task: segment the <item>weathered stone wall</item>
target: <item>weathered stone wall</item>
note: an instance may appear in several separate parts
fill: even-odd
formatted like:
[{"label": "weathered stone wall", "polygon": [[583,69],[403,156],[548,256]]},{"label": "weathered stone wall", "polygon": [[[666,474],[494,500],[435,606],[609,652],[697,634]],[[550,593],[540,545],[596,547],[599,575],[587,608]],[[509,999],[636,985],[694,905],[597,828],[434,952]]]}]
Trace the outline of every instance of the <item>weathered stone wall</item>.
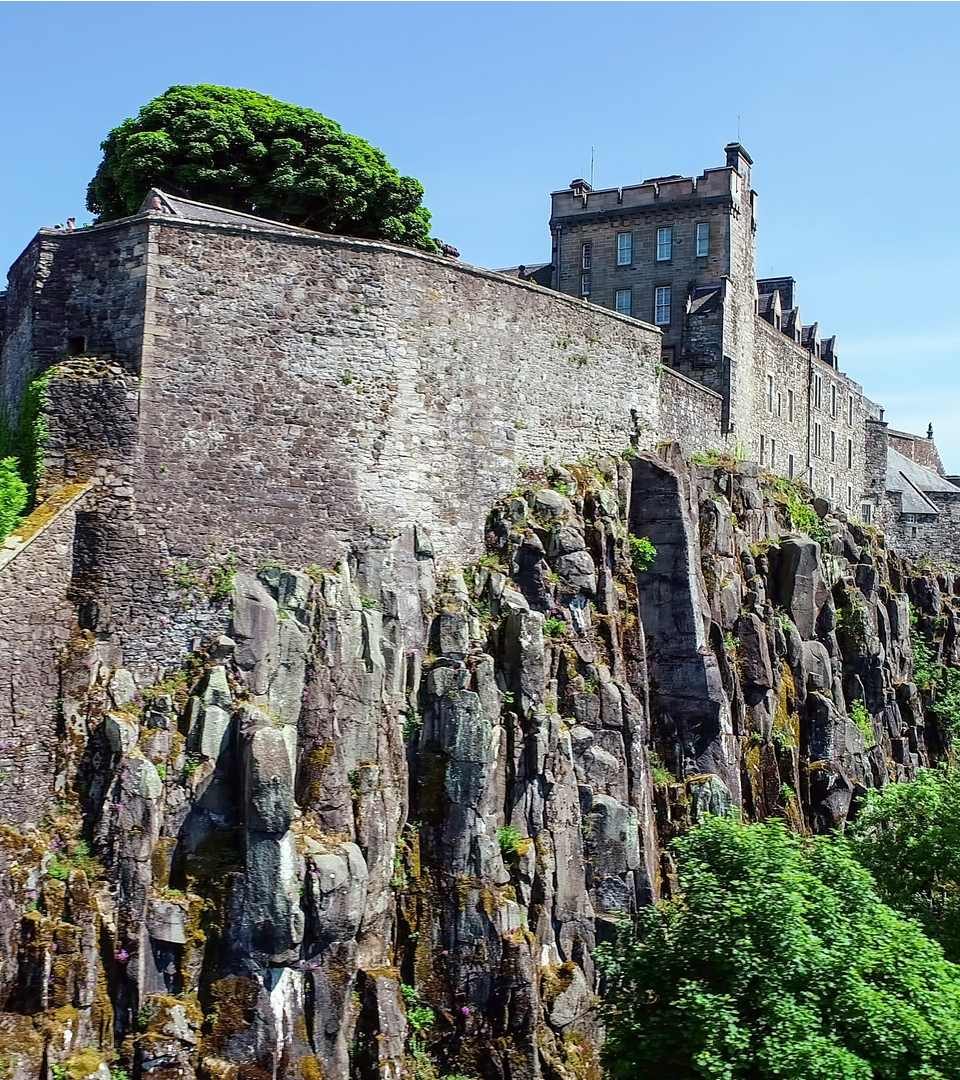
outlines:
[{"label": "weathered stone wall", "polygon": [[150,236],[139,429],[129,520],[132,528],[101,541],[98,556],[104,593],[131,652],[160,657],[183,650],[198,628],[180,617],[169,573],[179,563],[236,558],[250,566],[275,557],[292,566],[330,564],[356,543],[381,544],[415,523],[431,535],[440,559],[463,557],[475,548],[488,505],[515,483],[519,467],[625,448],[635,436],[641,447],[654,445],[659,429],[659,333],[636,322],[545,290],[400,248],[320,236],[304,237],[154,218]]},{"label": "weathered stone wall", "polygon": [[862,503],[869,503],[871,508],[872,523],[881,529],[885,529],[887,504],[886,493],[886,474],[888,454],[888,426],[885,421],[868,417],[864,422],[865,436],[865,473]]},{"label": "weathered stone wall", "polygon": [[960,567],[960,488],[956,494],[945,492],[923,492],[941,513],[937,515],[902,513],[898,505],[895,512],[889,512],[889,503],[885,530],[891,547],[903,556],[913,559],[930,559]]},{"label": "weathered stone wall", "polygon": [[3,822],[39,821],[54,787],[56,747],[59,739],[57,702],[61,695],[58,655],[75,629],[75,611],[69,592],[72,570],[76,511],[87,488],[83,485],[73,485],[55,494],[50,501],[28,518],[0,550],[0,795]]},{"label": "weathered stone wall", "polygon": [[721,446],[723,442],[721,431],[723,400],[720,395],[664,365],[660,379],[660,420],[659,437],[664,440],[674,440],[680,444],[688,455],[697,451]]},{"label": "weathered stone wall", "polygon": [[40,231],[9,272],[7,328],[0,357],[0,408],[13,417],[19,408],[24,389],[31,378],[64,358],[70,350],[116,357],[129,371],[138,371],[145,305],[147,222],[142,217],[97,226],[74,233],[46,230]]}]

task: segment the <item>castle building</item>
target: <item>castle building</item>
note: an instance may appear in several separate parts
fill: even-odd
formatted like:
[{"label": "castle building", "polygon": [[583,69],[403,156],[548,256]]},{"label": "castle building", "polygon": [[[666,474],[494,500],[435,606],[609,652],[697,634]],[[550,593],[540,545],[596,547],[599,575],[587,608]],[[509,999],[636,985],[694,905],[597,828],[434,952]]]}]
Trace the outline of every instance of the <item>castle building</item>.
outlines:
[{"label": "castle building", "polygon": [[630,186],[594,190],[581,178],[551,195],[551,287],[660,327],[665,364],[722,395],[721,441],[775,472],[807,481],[815,491],[846,511],[864,514],[865,422],[870,406],[860,385],[839,369],[836,337],[823,335],[817,322],[802,321],[793,277],[756,279],[757,196],[751,185],[752,157],[739,142],[725,146],[725,164],[694,177],[658,176]]}]

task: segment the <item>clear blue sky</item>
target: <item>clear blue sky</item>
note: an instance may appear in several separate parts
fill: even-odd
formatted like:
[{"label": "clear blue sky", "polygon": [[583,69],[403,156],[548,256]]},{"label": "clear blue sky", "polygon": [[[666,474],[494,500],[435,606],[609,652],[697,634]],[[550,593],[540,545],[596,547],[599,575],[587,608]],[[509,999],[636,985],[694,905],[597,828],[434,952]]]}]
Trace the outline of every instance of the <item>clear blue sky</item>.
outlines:
[{"label": "clear blue sky", "polygon": [[318,109],[383,148],[398,168],[423,180],[437,235],[458,245],[465,260],[492,267],[548,257],[548,192],[589,170],[590,146],[598,147],[598,184],[615,185],[670,172],[689,174],[722,163],[722,145],[738,135],[754,156],[754,185],[759,193],[758,274],[796,276],[802,318],[838,335],[840,364],[882,404],[892,425],[920,431],[932,420],[949,470],[960,471],[957,362],[960,340],[951,272],[960,255],[958,103],[960,7],[952,4],[135,4],[0,4],[0,146],[0,265],[7,267],[38,226],[84,215],[85,187],[99,160],[99,141],[112,126],[173,83],[210,82],[248,87]]}]

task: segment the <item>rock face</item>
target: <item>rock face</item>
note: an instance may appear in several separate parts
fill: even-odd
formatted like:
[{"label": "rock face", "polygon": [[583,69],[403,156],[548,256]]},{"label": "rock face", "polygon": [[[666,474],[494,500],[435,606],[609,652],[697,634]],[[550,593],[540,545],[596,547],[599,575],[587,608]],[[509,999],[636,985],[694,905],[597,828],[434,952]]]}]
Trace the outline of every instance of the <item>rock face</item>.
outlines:
[{"label": "rock face", "polygon": [[[210,621],[220,628],[157,680],[126,668],[114,642],[85,633],[64,653],[60,803],[55,816],[0,833],[0,1055],[15,1079],[99,1076],[124,1068],[132,1077],[473,1078],[477,1080],[581,1080],[600,1077],[593,952],[621,916],[672,891],[669,839],[705,814],[740,809],[750,819],[779,814],[803,832],[836,828],[853,812],[866,789],[908,776],[942,752],[944,742],[914,681],[910,614],[946,663],[960,659],[960,579],[910,571],[868,531],[841,518],[821,520],[817,539],[791,532],[787,512],[754,469],[687,468],[643,454],[529,475],[523,488],[491,509],[483,558],[468,568],[437,566],[428,536],[412,530],[328,569],[239,571]],[[648,568],[631,540],[642,536],[658,550]]]}]

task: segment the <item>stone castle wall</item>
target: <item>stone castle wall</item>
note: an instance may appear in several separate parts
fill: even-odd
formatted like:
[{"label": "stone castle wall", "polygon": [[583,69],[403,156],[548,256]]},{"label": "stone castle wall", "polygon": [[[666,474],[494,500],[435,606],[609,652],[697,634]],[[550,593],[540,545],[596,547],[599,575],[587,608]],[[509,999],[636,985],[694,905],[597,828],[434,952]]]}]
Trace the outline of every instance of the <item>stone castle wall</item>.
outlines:
[{"label": "stone castle wall", "polygon": [[60,492],[28,518],[0,552],[0,792],[4,822],[40,821],[55,774],[55,760],[60,733],[57,703],[62,695],[57,658],[76,628],[76,615],[71,593],[76,513],[86,495],[86,485],[75,485]]},{"label": "stone castle wall", "polygon": [[[82,519],[77,548],[85,595],[103,630],[112,627],[123,637],[129,660],[177,656],[201,628],[181,617],[182,599],[173,583],[177,569],[235,558],[250,567],[274,558],[289,566],[331,565],[353,546],[386,546],[399,532],[418,526],[444,562],[474,554],[489,505],[516,484],[520,469],[656,443],[660,429],[659,333],[650,327],[555,293],[437,258],[377,243],[194,223],[155,216],[50,239],[64,269],[48,297],[32,293],[33,315],[62,328],[56,357],[19,344],[15,361],[32,372],[56,359],[51,389],[51,482],[92,476],[98,481]],[[87,351],[123,352],[123,369],[140,371],[140,382],[94,359],[62,360],[67,338],[85,334]],[[132,333],[126,349],[100,332],[96,312],[85,307],[97,294]]]},{"label": "stone castle wall", "polygon": [[660,391],[660,439],[677,441],[687,455],[702,450],[721,447],[723,442],[722,429],[723,400],[720,395],[668,367],[664,367],[661,372]]},{"label": "stone castle wall", "polygon": [[146,248],[147,224],[141,217],[117,222],[76,233],[45,230],[38,234],[10,270],[7,300],[8,316],[0,356],[0,409],[14,417],[29,379],[65,357],[71,351],[116,356],[130,371],[138,371],[146,296]]}]

